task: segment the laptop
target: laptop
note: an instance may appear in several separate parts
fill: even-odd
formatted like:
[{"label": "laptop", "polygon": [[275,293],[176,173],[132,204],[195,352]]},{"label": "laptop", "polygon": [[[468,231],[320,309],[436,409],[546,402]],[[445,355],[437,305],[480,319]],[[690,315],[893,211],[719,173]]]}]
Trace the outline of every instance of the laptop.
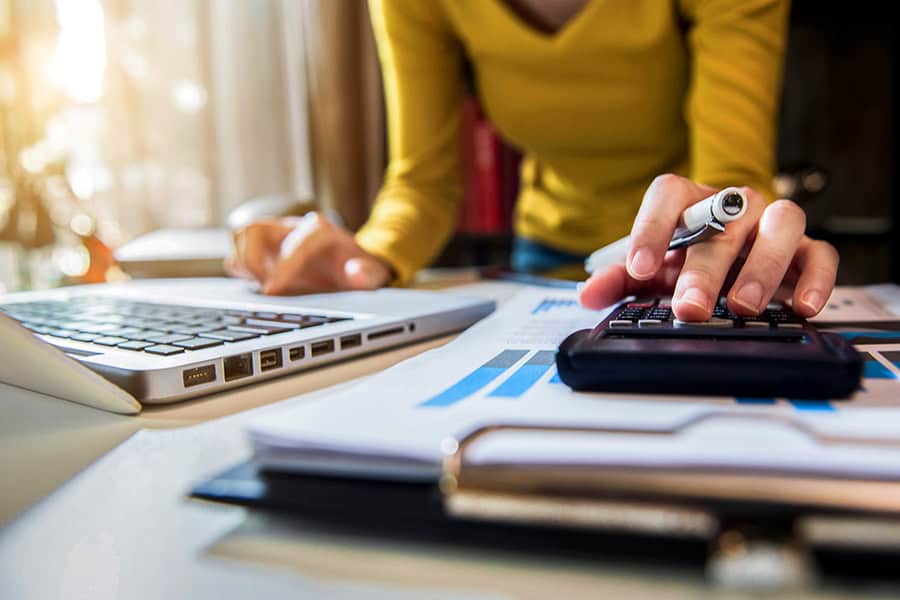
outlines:
[{"label": "laptop", "polygon": [[240,279],[203,278],[195,279],[152,279],[69,287],[46,291],[0,295],[0,343],[4,349],[0,365],[0,381],[119,413],[136,413],[142,405],[169,403],[219,391],[462,330],[492,312],[496,306],[492,300],[436,291],[393,289],[286,297],[263,296],[255,291],[255,285]]}]

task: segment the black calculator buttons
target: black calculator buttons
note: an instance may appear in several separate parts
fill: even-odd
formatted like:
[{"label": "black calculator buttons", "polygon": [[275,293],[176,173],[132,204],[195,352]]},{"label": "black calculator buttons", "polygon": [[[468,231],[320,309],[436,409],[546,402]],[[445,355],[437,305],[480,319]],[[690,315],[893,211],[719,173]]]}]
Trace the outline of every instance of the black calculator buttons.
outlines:
[{"label": "black calculator buttons", "polygon": [[638,327],[642,328],[663,327],[663,321],[659,319],[640,319],[638,322]]},{"label": "black calculator buttons", "polygon": [[625,320],[620,319],[616,320],[613,320],[608,323],[608,327],[613,328],[628,328],[633,327],[634,323],[630,320]]},{"label": "black calculator buttons", "polygon": [[712,328],[730,328],[734,327],[734,323],[731,319],[726,319],[715,317],[713,317],[706,321],[698,322],[682,321],[676,318],[673,322],[674,327],[679,328],[691,327]]}]

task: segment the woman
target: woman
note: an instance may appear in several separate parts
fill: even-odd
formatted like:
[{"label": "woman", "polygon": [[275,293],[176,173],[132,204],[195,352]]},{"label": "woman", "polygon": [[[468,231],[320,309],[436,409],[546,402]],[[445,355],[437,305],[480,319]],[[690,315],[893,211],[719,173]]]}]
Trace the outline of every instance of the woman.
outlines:
[{"label": "woman", "polygon": [[[708,320],[720,293],[726,293],[730,309],[741,315],[757,315],[777,292],[792,298],[796,312],[809,317],[821,311],[834,285],[839,256],[829,244],[806,237],[804,212],[788,200],[771,201],[776,124],[788,11],[787,0],[370,0],[370,9],[383,68],[391,161],[369,221],[354,235],[316,215],[299,220],[266,221],[252,225],[236,235],[238,266],[261,282],[265,293],[280,294],[306,290],[372,289],[392,283],[405,283],[434,257],[451,234],[461,193],[457,163],[464,60],[470,61],[482,106],[501,133],[524,151],[521,194],[516,208],[514,262],[522,266],[580,261],[593,250],[631,231],[632,243],[626,262],[595,273],[581,289],[581,302],[597,309],[633,293],[672,292],[675,316],[684,320]],[[680,213],[689,205],[728,185],[746,186],[750,206],[747,214],[713,239],[678,252],[666,252]]]}]

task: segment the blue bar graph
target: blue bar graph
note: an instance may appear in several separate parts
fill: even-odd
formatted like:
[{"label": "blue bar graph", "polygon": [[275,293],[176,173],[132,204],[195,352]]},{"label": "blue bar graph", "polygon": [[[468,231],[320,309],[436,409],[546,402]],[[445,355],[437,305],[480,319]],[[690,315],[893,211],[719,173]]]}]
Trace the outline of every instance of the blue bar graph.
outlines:
[{"label": "blue bar graph", "polygon": [[538,351],[515,372],[488,395],[492,397],[515,398],[522,396],[551,368],[555,361],[555,351]]},{"label": "blue bar graph", "polygon": [[864,365],[864,378],[869,379],[895,379],[896,377],[893,372],[875,358],[875,356],[871,353],[867,353]]},{"label": "blue bar graph", "polygon": [[419,407],[445,407],[460,401],[483,388],[502,374],[527,354],[527,350],[504,350],[488,362],[479,367],[451,386],[438,394],[421,403]]},{"label": "blue bar graph", "polygon": [[[790,404],[796,409],[802,411],[835,411],[834,406],[828,401],[812,399],[787,399]],[[736,402],[743,405],[774,406],[778,403],[776,398],[764,397],[737,397]]]},{"label": "blue bar graph", "polygon": [[775,405],[776,403],[775,398],[763,397],[737,397],[736,402],[740,404],[755,405]]},{"label": "blue bar graph", "polygon": [[538,314],[551,311],[555,309],[564,308],[574,306],[578,304],[577,300],[571,299],[564,299],[544,298],[531,312],[532,316]]},{"label": "blue bar graph", "polygon": [[830,402],[821,400],[789,399],[789,401],[797,410],[804,411],[821,411],[828,412],[836,410]]},{"label": "blue bar graph", "polygon": [[846,339],[852,344],[856,345],[871,344],[879,344],[900,345],[900,331],[839,331],[838,334]]}]

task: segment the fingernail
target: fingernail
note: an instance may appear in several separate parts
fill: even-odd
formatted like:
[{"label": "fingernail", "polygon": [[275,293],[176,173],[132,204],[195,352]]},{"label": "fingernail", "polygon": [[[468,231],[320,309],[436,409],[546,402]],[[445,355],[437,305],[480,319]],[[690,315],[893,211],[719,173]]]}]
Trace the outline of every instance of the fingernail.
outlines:
[{"label": "fingernail", "polygon": [[630,273],[637,278],[641,279],[650,277],[653,273],[655,268],[655,261],[653,255],[649,249],[645,248],[637,250],[630,263]]},{"label": "fingernail", "polygon": [[678,298],[678,302],[685,302],[697,306],[705,311],[709,310],[709,303],[707,295],[703,291],[698,288],[689,288]]},{"label": "fingernail", "polygon": [[817,313],[822,309],[825,301],[824,294],[817,290],[809,290],[801,297],[801,302]]},{"label": "fingernail", "polygon": [[743,307],[754,312],[759,312],[763,293],[762,286],[757,282],[749,282],[742,287],[735,296],[734,300]]}]

